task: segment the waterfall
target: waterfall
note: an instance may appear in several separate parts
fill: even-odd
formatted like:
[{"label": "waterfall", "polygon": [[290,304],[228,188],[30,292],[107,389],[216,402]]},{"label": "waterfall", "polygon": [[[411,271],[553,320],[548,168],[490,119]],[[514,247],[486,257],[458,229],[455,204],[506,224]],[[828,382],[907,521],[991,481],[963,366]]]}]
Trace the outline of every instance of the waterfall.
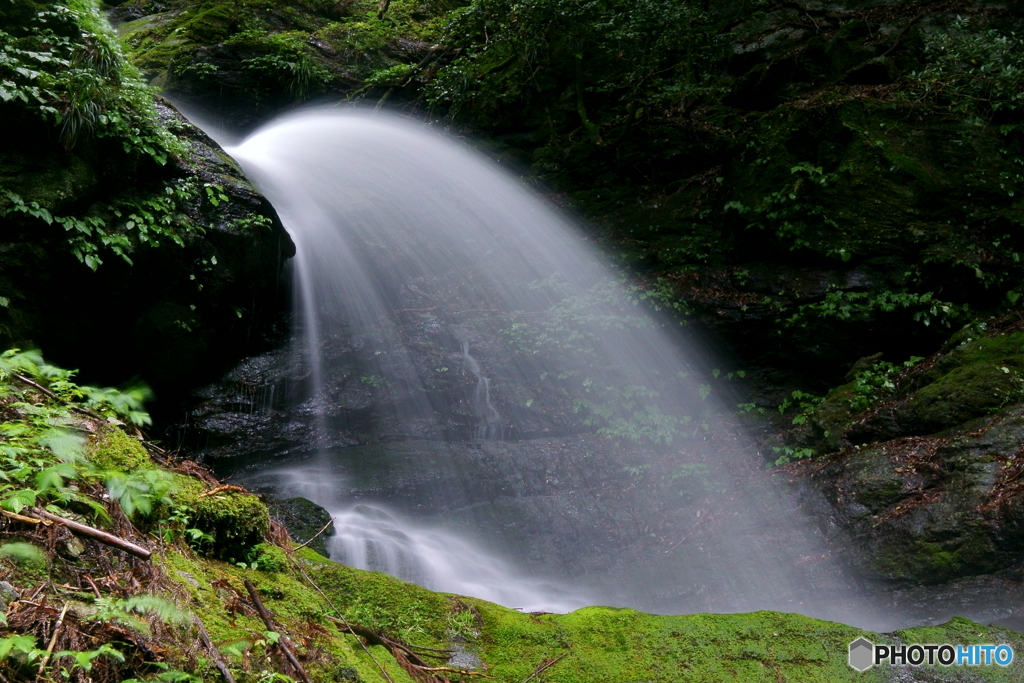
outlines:
[{"label": "waterfall", "polygon": [[278,493],[309,497],[336,516],[337,532],[329,543],[332,559],[387,572],[430,587],[492,599],[512,606],[563,611],[592,601],[673,612],[777,609],[850,619],[842,581],[816,559],[828,556],[819,536],[771,482],[753,487],[742,435],[728,436],[720,447],[706,440],[724,409],[699,369],[707,362],[644,302],[649,294],[628,285],[591,246],[576,225],[515,177],[458,141],[392,115],[320,108],[282,116],[227,150],[275,207],[296,245],[297,332],[311,365],[308,395],[296,410],[315,415],[317,436],[306,457],[263,470],[257,478],[274,480]]},{"label": "waterfall", "polygon": [[474,412],[478,418],[478,422],[475,432],[476,437],[482,439],[500,439],[504,435],[500,424],[501,416],[490,400],[490,379],[482,374],[479,364],[469,352],[470,345],[468,341],[462,341],[461,345],[464,365],[477,379],[477,385],[474,391],[472,401]]}]

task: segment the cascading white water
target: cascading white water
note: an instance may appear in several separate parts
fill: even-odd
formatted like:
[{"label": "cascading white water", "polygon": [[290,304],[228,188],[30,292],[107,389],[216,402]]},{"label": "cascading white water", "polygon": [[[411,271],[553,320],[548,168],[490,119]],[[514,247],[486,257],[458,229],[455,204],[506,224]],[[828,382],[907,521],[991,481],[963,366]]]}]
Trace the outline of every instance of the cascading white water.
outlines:
[{"label": "cascading white water", "polygon": [[450,530],[422,526],[391,513],[382,505],[353,504],[346,500],[344,477],[321,460],[304,466],[266,469],[247,479],[247,484],[258,489],[267,484],[283,498],[300,496],[317,502],[329,511],[334,521],[327,543],[331,558],[348,565],[395,575],[430,589],[470,595],[527,611],[540,610],[566,612],[592,603],[594,599],[582,591],[524,576],[514,567]]},{"label": "cascading white water", "polygon": [[[402,515],[346,498],[346,480],[335,463],[349,451],[334,444],[343,416],[335,387],[358,380],[366,391],[388,396],[387,406],[372,418],[387,444],[419,439],[442,443],[430,451],[437,472],[457,471],[477,456],[449,457],[451,444],[504,436],[541,449],[574,444],[588,432],[607,437],[618,467],[643,472],[642,457],[685,450],[686,437],[699,438],[718,405],[689,366],[695,355],[638,304],[643,295],[625,288],[572,224],[514,178],[463,145],[393,116],[316,108],[279,118],[229,150],[277,210],[296,245],[297,315],[312,363],[309,408],[319,416],[319,458],[270,472],[338,516],[338,532],[330,546],[333,558],[363,567],[383,570],[432,587],[484,597],[512,605],[564,610],[592,600],[662,611],[729,611],[772,608],[836,616],[815,606],[811,580],[797,568],[796,557],[823,555],[796,514],[773,517],[771,493],[752,495],[738,479],[730,452],[670,475],[668,483],[696,480],[719,502],[693,504],[691,525],[697,530],[702,514],[713,508],[716,532],[695,547],[675,551],[693,532],[651,558],[613,557],[618,574],[593,578],[587,595],[530,578],[495,555],[497,536],[508,524],[472,511],[522,495],[528,475],[507,462],[508,483],[491,492],[476,489],[472,478],[463,477],[462,491],[442,491],[442,497],[464,500],[468,516],[485,526],[461,525],[459,533],[409,521],[418,504]],[[350,349],[373,349],[370,364],[354,369],[338,360]],[[609,509],[602,524],[622,526],[619,511]],[[464,381],[447,360],[460,356]],[[559,514],[578,515],[572,505]]]},{"label": "cascading white water", "polygon": [[464,366],[477,378],[477,385],[473,395],[473,406],[478,422],[475,434],[477,438],[486,439],[499,439],[503,437],[503,431],[500,424],[501,420],[500,414],[493,405],[490,398],[490,379],[484,376],[476,359],[469,353],[470,345],[468,341],[461,341]]}]

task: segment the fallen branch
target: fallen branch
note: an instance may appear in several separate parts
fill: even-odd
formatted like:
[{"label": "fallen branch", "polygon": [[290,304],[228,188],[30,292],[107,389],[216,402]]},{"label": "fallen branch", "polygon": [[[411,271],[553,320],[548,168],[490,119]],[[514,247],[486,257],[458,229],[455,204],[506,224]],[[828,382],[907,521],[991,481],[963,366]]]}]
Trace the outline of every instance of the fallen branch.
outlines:
[{"label": "fallen branch", "polygon": [[225,683],[236,683],[227,666],[216,647],[214,645],[203,623],[198,615],[194,615],[193,620],[202,641],[224,679]]},{"label": "fallen branch", "polygon": [[84,577],[89,584],[94,594],[97,599],[101,598],[101,594],[93,578],[88,573]]},{"label": "fallen branch", "polygon": [[280,634],[277,644],[278,647],[304,683],[313,683],[307,674],[287,645],[287,638],[279,628],[274,623],[271,616],[262,603],[255,587],[250,581],[245,580],[244,584],[254,605],[269,631],[275,632]]},{"label": "fallen branch", "polygon": [[25,516],[5,510],[0,510],[0,514],[9,518],[25,523],[36,525],[41,523],[46,524],[43,520]]},{"label": "fallen branch", "polygon": [[423,683],[447,683],[447,679],[435,677],[433,673],[450,673],[462,676],[475,676],[492,679],[493,677],[481,672],[450,667],[432,667],[407,645],[398,641],[393,640],[382,634],[360,625],[344,620],[328,616],[329,619],[343,623],[348,631],[354,635],[364,638],[369,644],[383,646],[388,650],[403,669],[416,681]]},{"label": "fallen branch", "polygon": [[141,440],[142,445],[149,451],[150,455],[161,464],[166,465],[171,465],[171,454],[166,451],[152,442],[144,440]]},{"label": "fallen branch", "polygon": [[76,533],[90,537],[100,542],[117,548],[142,559],[149,560],[152,552],[144,548],[114,535],[86,525],[51,513],[39,508],[31,508],[32,513],[43,520],[47,520],[63,524]]},{"label": "fallen branch", "polygon": [[528,683],[549,668],[556,664],[570,653],[566,652],[553,659],[547,659],[542,662],[527,679],[525,679],[523,683]]},{"label": "fallen branch", "polygon": [[97,419],[104,420],[105,418],[96,412],[84,407],[63,400],[50,390],[34,381],[17,373],[11,373],[11,376],[15,379],[30,386],[39,391],[49,398],[58,402],[66,405],[74,411],[92,418]]},{"label": "fallen branch", "polygon": [[331,524],[336,520],[332,517],[319,531],[306,541],[299,545],[294,550],[300,549],[306,546],[326,531]]},{"label": "fallen branch", "polygon": [[198,498],[208,497],[220,493],[232,492],[243,493],[248,493],[248,491],[241,487],[233,485],[222,484],[214,488],[199,495]]}]

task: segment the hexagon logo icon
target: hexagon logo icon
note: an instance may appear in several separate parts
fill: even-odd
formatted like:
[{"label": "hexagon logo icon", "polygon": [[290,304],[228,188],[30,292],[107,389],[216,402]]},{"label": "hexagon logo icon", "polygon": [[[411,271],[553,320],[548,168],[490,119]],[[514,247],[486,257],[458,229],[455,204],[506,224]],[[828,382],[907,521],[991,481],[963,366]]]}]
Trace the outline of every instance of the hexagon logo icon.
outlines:
[{"label": "hexagon logo icon", "polygon": [[874,652],[874,644],[862,637],[854,641],[849,644],[849,657],[848,662],[850,666],[860,672],[865,671],[873,666]]}]

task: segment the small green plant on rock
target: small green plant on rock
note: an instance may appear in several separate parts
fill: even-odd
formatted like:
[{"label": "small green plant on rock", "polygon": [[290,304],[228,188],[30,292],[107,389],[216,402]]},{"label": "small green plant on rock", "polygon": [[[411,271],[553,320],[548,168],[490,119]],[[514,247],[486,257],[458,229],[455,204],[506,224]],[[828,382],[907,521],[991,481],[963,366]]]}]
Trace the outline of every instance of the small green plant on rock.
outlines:
[{"label": "small green plant on rock", "polygon": [[779,415],[784,415],[788,412],[790,408],[797,407],[797,413],[792,419],[792,424],[797,425],[805,423],[814,411],[826,398],[818,396],[799,390],[795,390],[791,392],[791,398],[783,400],[778,407]]},{"label": "small green plant on rock", "polygon": [[865,369],[855,373],[852,384],[853,396],[849,402],[850,407],[858,412],[866,410],[879,401],[895,394],[897,387],[897,381],[900,374],[920,362],[924,358],[915,356],[900,364],[896,364],[884,361],[879,361]]},{"label": "small green plant on rock", "polygon": [[[836,180],[834,175],[825,173],[822,168],[808,163],[802,163],[791,167],[790,172],[795,178],[791,183],[769,194],[756,206],[748,207],[737,201],[729,201],[723,208],[750,215],[751,221],[746,228],[774,231],[779,240],[790,245],[790,249],[810,248],[817,245],[816,234],[838,230],[839,226],[822,205],[815,200],[815,188],[824,188]],[[844,249],[835,253],[844,261],[849,260],[851,253]]]},{"label": "small green plant on rock", "polygon": [[261,543],[254,546],[247,555],[251,568],[267,572],[278,572],[285,571],[288,567],[288,560],[284,551],[280,548],[274,545],[266,543]]},{"label": "small green plant on rock", "polygon": [[105,508],[83,494],[72,483],[97,470],[86,460],[85,438],[65,426],[76,412],[113,421],[126,413],[141,422],[149,419],[137,400],[116,390],[81,387],[70,380],[76,373],[47,364],[37,351],[24,352],[10,350],[0,355],[0,453],[4,474],[0,487],[0,505],[14,513],[31,506],[55,506],[59,508],[75,503],[90,509],[101,518],[106,516]]}]

